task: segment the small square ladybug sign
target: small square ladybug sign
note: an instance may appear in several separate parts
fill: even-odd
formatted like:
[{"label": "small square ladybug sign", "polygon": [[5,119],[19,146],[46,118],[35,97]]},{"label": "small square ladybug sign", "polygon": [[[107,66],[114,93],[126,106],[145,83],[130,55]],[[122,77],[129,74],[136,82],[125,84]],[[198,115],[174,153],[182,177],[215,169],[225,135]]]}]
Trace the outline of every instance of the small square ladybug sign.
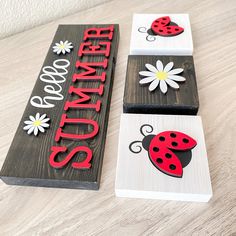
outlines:
[{"label": "small square ladybug sign", "polygon": [[133,55],[193,55],[193,44],[192,39],[191,28],[188,14],[134,14],[133,19],[131,39],[130,48],[130,54]]},{"label": "small square ladybug sign", "polygon": [[187,116],[132,114],[123,114],[121,118],[116,182],[116,195],[122,197],[148,198],[157,199],[208,202],[212,195],[212,191],[206,150],[201,119],[199,116]]}]

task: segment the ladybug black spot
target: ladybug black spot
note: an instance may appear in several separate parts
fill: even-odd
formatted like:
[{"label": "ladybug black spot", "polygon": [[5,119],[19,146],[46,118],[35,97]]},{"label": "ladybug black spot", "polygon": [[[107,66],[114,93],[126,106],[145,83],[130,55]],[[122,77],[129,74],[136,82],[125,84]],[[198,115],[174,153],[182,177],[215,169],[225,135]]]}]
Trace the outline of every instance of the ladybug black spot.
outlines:
[{"label": "ladybug black spot", "polygon": [[163,160],[161,158],[157,158],[156,162],[157,160],[157,164],[158,162],[159,164],[163,163]]},{"label": "ladybug black spot", "polygon": [[183,142],[185,143],[189,143],[189,140],[185,138],[183,138]]},{"label": "ladybug black spot", "polygon": [[160,21],[158,20],[154,21],[157,23]]},{"label": "ladybug black spot", "polygon": [[159,138],[160,141],[165,141],[165,137],[161,136]]},{"label": "ladybug black spot", "polygon": [[164,31],[160,29],[159,32],[163,32]]},{"label": "ladybug black spot", "polygon": [[174,133],[170,133],[170,136],[173,138],[177,137],[176,136],[176,134]]},{"label": "ladybug black spot", "polygon": [[158,147],[154,147],[153,150],[154,152],[158,152],[159,150],[159,148]]},{"label": "ladybug black spot", "polygon": [[178,143],[176,142],[172,142],[172,146],[176,147],[177,145],[178,147]]},{"label": "ladybug black spot", "polygon": [[166,20],[166,18],[161,18],[164,20]]},{"label": "ladybug black spot", "polygon": [[169,153],[166,153],[165,156],[167,158],[171,158],[173,156]]},{"label": "ladybug black spot", "polygon": [[171,29],[171,27],[167,27],[167,29]]},{"label": "ladybug black spot", "polygon": [[168,34],[171,34],[171,31],[167,31]]},{"label": "ladybug black spot", "polygon": [[166,24],[163,22],[161,22],[161,24]]},{"label": "ladybug black spot", "polygon": [[169,168],[172,170],[175,170],[176,168],[176,166],[172,164],[170,166],[169,164]]},{"label": "ladybug black spot", "polygon": [[175,28],[175,31],[179,31],[179,29],[177,28]]}]

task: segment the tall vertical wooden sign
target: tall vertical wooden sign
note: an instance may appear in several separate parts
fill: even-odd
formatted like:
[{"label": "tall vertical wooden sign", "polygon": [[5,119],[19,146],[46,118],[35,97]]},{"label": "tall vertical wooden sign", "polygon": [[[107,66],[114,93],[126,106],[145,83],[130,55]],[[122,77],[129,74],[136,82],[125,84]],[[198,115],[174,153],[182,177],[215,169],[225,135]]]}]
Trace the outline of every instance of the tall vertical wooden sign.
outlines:
[{"label": "tall vertical wooden sign", "polygon": [[108,119],[115,65],[118,47],[119,33],[119,25],[60,25],[53,40],[20,123],[1,171],[1,179],[8,184],[89,189],[98,189],[100,180],[103,156],[108,123]]}]

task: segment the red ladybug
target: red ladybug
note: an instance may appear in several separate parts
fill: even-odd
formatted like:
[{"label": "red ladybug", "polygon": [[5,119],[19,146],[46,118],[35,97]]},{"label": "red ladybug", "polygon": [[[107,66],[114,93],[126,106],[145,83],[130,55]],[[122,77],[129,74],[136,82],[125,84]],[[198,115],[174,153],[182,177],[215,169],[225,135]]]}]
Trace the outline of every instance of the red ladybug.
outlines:
[{"label": "red ladybug", "polygon": [[129,146],[130,151],[134,153],[138,153],[142,150],[141,146],[136,146],[137,150],[135,151],[132,146],[137,143],[142,143],[143,148],[148,151],[150,161],[151,161],[156,168],[164,173],[173,177],[177,177],[181,178],[183,174],[183,168],[188,165],[191,160],[191,150],[198,144],[195,140],[189,136],[181,132],[175,131],[165,131],[160,133],[156,135],[151,134],[147,135],[144,134],[143,128],[148,127],[151,129],[145,131],[150,134],[153,130],[153,126],[145,124],[140,127],[140,132],[144,137],[142,141],[136,141],[132,142]]},{"label": "red ladybug", "polygon": [[146,30],[146,27],[140,27],[138,30],[139,32],[144,33],[148,33],[148,36],[146,37],[147,41],[154,41],[155,39],[155,37],[153,36],[157,35],[166,37],[175,36],[181,34],[183,31],[184,33],[184,28],[181,27],[176,24],[177,23],[172,22],[169,16],[164,16],[159,18],[158,18],[152,22],[151,27],[150,29]]}]

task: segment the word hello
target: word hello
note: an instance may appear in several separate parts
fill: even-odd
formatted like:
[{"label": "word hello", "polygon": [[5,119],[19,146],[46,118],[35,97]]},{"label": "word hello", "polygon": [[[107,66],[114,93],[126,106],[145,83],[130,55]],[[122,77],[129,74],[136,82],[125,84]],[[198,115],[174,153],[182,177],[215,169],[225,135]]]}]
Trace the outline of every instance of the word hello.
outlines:
[{"label": "word hello", "polygon": [[52,102],[52,101],[59,100],[63,100],[64,96],[61,94],[62,88],[60,84],[65,82],[66,80],[65,75],[67,75],[68,71],[66,68],[70,65],[69,61],[65,59],[58,59],[53,62],[53,66],[47,66],[43,67],[42,72],[44,72],[40,75],[39,79],[43,82],[48,84],[44,86],[44,91],[49,94],[51,95],[49,96],[42,97],[38,96],[33,96],[30,100],[31,105],[35,107],[42,108],[51,108],[55,106]]},{"label": "word hello", "polygon": [[[76,95],[77,99],[71,101],[67,100],[65,103],[64,108],[65,113],[62,114],[59,126],[56,132],[54,140],[58,142],[63,139],[66,139],[78,141],[94,138],[99,132],[99,125],[96,120],[89,119],[85,117],[81,118],[68,117],[66,112],[71,109],[76,109],[83,110],[87,109],[92,110],[99,114],[102,104],[101,100],[97,99],[95,103],[90,102],[92,94],[96,94],[100,96],[104,95],[104,85],[106,81],[106,70],[109,62],[107,58],[109,58],[111,47],[111,41],[113,37],[114,30],[114,26],[112,26],[99,28],[97,27],[90,28],[84,31],[83,41],[80,45],[78,52],[78,59],[76,62],[75,66],[78,72],[73,74],[72,79],[73,85],[70,86],[68,93],[72,95]],[[76,155],[82,152],[86,155],[85,159],[81,162],[72,162],[72,167],[79,169],[87,169],[91,167],[91,163],[93,153],[89,146],[77,146],[71,150],[65,146],[52,146],[49,161],[50,165],[55,168],[61,168],[68,164],[72,159]],[[86,125],[91,126],[92,130],[85,134],[71,133],[64,132],[63,129],[67,126],[76,124],[79,125]],[[100,83],[99,87],[77,87],[76,85],[78,81],[96,81]],[[87,55],[87,61],[82,61],[83,56]],[[98,68],[103,70],[102,73],[97,73]],[[60,157],[60,162],[58,156],[63,154],[67,156],[63,157]],[[94,61],[95,58],[103,58],[99,61]],[[92,40],[96,38],[96,42]],[[99,57],[95,56],[99,55]]]}]

